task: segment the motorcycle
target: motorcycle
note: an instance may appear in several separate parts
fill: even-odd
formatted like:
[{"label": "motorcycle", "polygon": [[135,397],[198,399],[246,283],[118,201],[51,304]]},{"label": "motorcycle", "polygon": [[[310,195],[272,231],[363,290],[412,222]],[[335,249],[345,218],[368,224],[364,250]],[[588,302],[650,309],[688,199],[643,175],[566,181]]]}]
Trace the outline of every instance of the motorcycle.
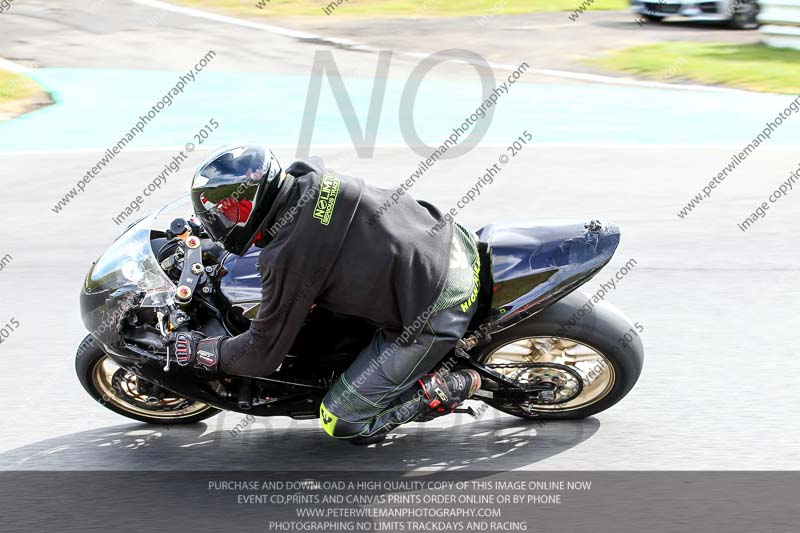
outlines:
[{"label": "motorcycle", "polygon": [[[206,376],[189,366],[178,365],[166,339],[175,330],[194,329],[209,336],[236,335],[246,331],[259,306],[261,285],[257,269],[259,249],[254,247],[241,256],[230,254],[209,238],[193,219],[181,218],[192,210],[186,197],[130,225],[90,268],[82,287],[80,302],[83,321],[90,333],[78,347],[75,363],[78,379],[90,396],[112,411],[135,420],[155,424],[192,424],[226,410],[258,416],[288,416],[295,419],[318,418],[321,400],[332,383],[371,339],[376,329],[366,321],[337,315],[314,305],[294,343],[278,370],[267,377]],[[555,223],[526,227],[489,224],[478,232],[480,260],[478,310],[463,338],[443,360],[439,369],[473,368],[481,374],[483,385],[473,398],[514,416],[534,420],[579,419],[598,413],[617,403],[634,387],[643,367],[643,346],[634,326],[611,304],[592,301],[576,290],[608,264],[618,245],[621,233],[616,226],[593,221],[586,223]]]}]

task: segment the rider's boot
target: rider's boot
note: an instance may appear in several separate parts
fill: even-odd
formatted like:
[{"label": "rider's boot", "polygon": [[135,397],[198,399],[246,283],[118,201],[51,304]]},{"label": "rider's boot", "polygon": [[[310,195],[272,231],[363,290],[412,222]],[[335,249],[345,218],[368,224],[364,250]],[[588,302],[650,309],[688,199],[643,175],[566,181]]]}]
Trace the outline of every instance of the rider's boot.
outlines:
[{"label": "rider's boot", "polygon": [[481,385],[481,376],[476,370],[466,369],[448,373],[442,376],[437,373],[425,375],[419,381],[425,400],[420,413],[415,419],[418,423],[451,413],[465,400],[475,394]]},{"label": "rider's boot", "polygon": [[[481,382],[480,375],[475,370],[467,369],[441,375],[437,373],[425,375],[419,381],[421,396],[420,411],[412,421],[423,422],[451,413],[465,400],[472,396],[480,388]],[[389,430],[387,429],[373,435],[349,439],[351,444],[360,445],[376,444],[384,440]]]}]

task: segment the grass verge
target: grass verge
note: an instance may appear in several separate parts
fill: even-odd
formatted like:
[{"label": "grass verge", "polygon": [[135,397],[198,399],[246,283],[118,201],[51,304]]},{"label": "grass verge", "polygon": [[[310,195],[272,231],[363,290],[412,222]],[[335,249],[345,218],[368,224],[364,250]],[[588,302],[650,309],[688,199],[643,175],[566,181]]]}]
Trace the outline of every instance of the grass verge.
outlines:
[{"label": "grass verge", "polygon": [[[271,16],[275,17],[302,16],[326,16],[324,9],[332,3],[337,4],[331,15],[339,17],[408,17],[443,16],[473,16],[484,17],[537,12],[572,11],[588,0],[342,0],[340,5],[337,0],[177,0],[177,3],[198,8],[224,12],[238,16]],[[595,0],[588,10],[615,10],[628,8],[627,0]]]},{"label": "grass verge", "polygon": [[688,81],[725,86],[755,91],[792,94],[800,94],[800,51],[789,49],[777,49],[758,44],[727,44],[680,42],[672,42],[650,45],[638,46],[615,51],[604,57],[588,61],[592,65],[607,69],[633,74],[661,81]]},{"label": "grass verge", "polygon": [[43,94],[44,92],[34,81],[22,75],[0,69],[0,104],[2,104],[34,98]]},{"label": "grass verge", "polygon": [[51,96],[35,82],[26,76],[0,69],[0,121],[4,121],[46,105],[52,103]]}]

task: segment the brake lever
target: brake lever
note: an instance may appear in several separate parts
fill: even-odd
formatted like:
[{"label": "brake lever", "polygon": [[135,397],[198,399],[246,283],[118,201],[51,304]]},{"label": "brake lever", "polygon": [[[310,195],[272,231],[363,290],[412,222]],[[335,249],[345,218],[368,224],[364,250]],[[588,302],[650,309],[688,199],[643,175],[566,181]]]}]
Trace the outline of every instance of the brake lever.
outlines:
[{"label": "brake lever", "polygon": [[167,333],[165,324],[168,319],[169,315],[165,315],[162,311],[158,311],[156,316],[157,316],[158,325],[160,332],[162,336],[167,342],[165,342],[166,352],[166,362],[162,370],[169,373],[170,367],[170,347],[168,341],[169,337]]}]

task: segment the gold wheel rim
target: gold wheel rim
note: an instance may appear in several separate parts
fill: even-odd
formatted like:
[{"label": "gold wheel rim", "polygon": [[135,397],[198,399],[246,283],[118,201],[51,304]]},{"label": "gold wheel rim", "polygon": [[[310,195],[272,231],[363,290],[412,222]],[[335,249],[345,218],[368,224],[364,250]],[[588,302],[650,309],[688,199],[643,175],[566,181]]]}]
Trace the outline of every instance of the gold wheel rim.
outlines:
[{"label": "gold wheel rim", "polygon": [[139,393],[136,388],[137,375],[126,371],[124,378],[120,384],[123,389],[124,394],[143,403],[148,404],[151,408],[145,408],[128,401],[114,387],[113,382],[115,374],[123,368],[107,356],[105,356],[96,362],[92,372],[92,381],[100,395],[102,403],[109,403],[122,410],[135,415],[166,420],[173,420],[191,417],[211,409],[209,405],[198,402],[192,402],[184,407],[176,409],[180,404],[189,400],[178,396],[171,396],[160,399],[155,402],[148,402],[148,396]]},{"label": "gold wheel rim", "polygon": [[[615,370],[609,359],[599,351],[583,343],[570,339],[558,337],[530,337],[506,344],[493,351],[487,360],[487,365],[504,364],[549,363],[567,366],[579,374],[582,381],[582,389],[578,395],[566,402],[553,404],[522,404],[523,409],[530,411],[565,412],[572,411],[592,405],[600,401],[608,395],[615,383]],[[552,373],[547,370],[511,368],[495,368],[494,370],[515,381],[522,383],[532,382],[535,378]],[[564,397],[568,397],[569,391],[565,391]]]}]

